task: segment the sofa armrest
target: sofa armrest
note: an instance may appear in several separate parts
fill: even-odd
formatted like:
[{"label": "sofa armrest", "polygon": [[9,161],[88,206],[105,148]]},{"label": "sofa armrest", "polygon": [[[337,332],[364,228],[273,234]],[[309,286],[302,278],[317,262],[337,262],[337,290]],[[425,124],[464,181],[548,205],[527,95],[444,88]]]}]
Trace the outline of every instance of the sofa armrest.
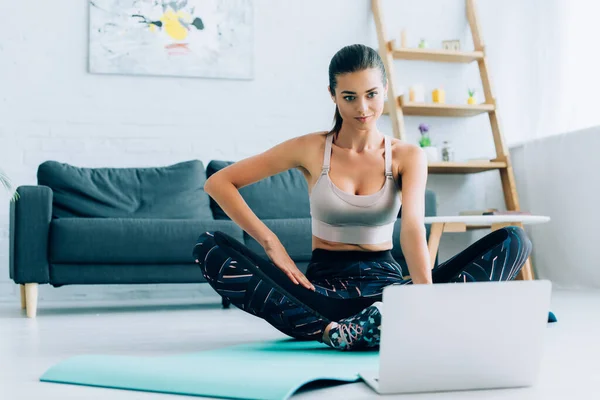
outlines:
[{"label": "sofa armrest", "polygon": [[48,244],[50,223],[52,218],[52,210],[53,192],[48,186],[21,186],[17,188],[19,199],[10,205],[10,243],[9,248],[10,270],[10,277],[16,284],[33,283],[49,283]]}]

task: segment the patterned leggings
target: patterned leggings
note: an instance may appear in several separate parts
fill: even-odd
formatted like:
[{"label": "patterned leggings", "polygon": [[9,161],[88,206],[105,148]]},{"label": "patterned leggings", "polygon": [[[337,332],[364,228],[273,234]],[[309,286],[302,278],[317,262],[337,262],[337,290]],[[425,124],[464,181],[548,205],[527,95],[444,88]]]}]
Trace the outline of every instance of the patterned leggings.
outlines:
[{"label": "patterned leggings", "polygon": [[[320,249],[314,249],[306,274],[315,287],[315,292],[295,284],[277,267],[268,259],[258,255],[236,240],[219,231],[203,233],[192,251],[207,281],[221,296],[226,297],[238,308],[265,320],[281,332],[296,339],[321,341],[325,327],[331,322],[352,316],[377,301],[381,301],[383,287],[394,284],[412,284],[411,280],[402,278],[408,274],[392,256],[390,251],[367,252],[361,251],[331,251]],[[510,226],[492,232],[453,257],[439,265],[432,271],[433,283],[488,281],[507,281],[515,278],[531,252],[531,243],[522,228]]]}]

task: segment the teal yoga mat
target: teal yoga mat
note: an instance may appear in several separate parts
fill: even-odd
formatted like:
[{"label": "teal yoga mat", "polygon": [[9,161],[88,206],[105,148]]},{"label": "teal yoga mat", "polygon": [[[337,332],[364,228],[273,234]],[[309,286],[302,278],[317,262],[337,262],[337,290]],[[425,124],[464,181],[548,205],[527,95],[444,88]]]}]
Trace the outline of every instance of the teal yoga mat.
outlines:
[{"label": "teal yoga mat", "polygon": [[305,385],[320,380],[343,382],[354,382],[359,380],[358,372],[378,369],[378,351],[342,352],[332,349],[321,343],[289,340],[272,341],[240,345],[213,350],[181,355],[152,357],[148,356],[83,355],[70,358],[52,367],[41,377],[41,381],[144,391],[226,398],[279,400],[288,398]]}]

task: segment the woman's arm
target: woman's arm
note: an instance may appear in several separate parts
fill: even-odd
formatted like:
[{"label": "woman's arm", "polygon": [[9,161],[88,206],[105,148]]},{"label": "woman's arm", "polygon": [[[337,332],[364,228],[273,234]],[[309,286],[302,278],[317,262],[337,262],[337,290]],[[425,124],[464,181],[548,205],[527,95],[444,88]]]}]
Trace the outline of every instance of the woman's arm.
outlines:
[{"label": "woman's arm", "polygon": [[309,134],[284,141],[260,154],[238,161],[215,173],[205,182],[204,189],[233,221],[264,247],[270,242],[277,239],[275,235],[253,212],[239,193],[239,189],[266,178],[296,167],[301,167],[303,163],[302,155],[306,153],[311,139]]},{"label": "woman's arm", "polygon": [[[204,185],[205,190],[232,220],[259,243],[265,250],[271,261],[287,274],[290,279],[296,284],[301,284],[308,289],[314,290],[314,287],[297,267],[277,237],[256,215],[247,204],[239,192],[239,189],[273,175],[297,167],[303,167],[305,155],[315,151],[310,148],[318,142],[315,134],[309,134],[285,141],[262,153],[239,161],[224,168],[211,176]],[[265,193],[266,197],[270,193]]]},{"label": "woman's arm", "polygon": [[431,263],[426,238],[426,231],[424,223],[425,209],[425,194],[428,171],[428,166],[426,155],[422,149],[414,145],[408,145],[402,157],[401,166],[399,166],[399,174],[402,184],[402,206],[400,242],[401,248],[406,260],[412,281],[416,284],[432,284]]}]

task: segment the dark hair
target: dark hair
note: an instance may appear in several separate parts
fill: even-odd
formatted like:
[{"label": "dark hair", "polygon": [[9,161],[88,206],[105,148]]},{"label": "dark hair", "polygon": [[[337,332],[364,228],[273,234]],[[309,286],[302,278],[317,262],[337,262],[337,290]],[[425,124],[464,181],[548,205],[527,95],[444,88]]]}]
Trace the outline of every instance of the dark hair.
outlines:
[{"label": "dark hair", "polygon": [[[370,47],[360,44],[345,46],[336,53],[331,60],[329,66],[329,83],[331,96],[335,96],[335,92],[337,85],[336,77],[342,74],[360,71],[371,68],[377,68],[381,71],[383,86],[387,81],[387,76],[383,62],[377,51]],[[339,112],[337,104],[336,105],[334,120],[334,126],[329,133],[339,133],[343,120]]]}]

